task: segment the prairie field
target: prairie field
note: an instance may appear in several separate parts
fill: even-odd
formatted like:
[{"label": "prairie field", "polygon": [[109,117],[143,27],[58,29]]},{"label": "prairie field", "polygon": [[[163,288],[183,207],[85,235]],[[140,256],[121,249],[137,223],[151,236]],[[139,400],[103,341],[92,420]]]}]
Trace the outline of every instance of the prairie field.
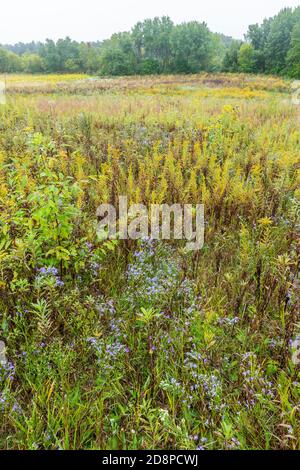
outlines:
[{"label": "prairie field", "polygon": [[[0,339],[6,344],[6,360],[0,366],[0,449],[189,449],[265,449],[300,450],[300,361],[292,346],[300,335],[300,128],[300,107],[293,103],[290,81],[278,77],[242,74],[206,74],[103,78],[84,75],[2,75],[0,80],[6,82],[6,104],[0,104]],[[122,194],[132,203],[155,204],[205,204],[205,243],[200,251],[187,252],[184,241],[124,240],[105,240],[97,235],[97,207],[103,203],[115,203]]]}]

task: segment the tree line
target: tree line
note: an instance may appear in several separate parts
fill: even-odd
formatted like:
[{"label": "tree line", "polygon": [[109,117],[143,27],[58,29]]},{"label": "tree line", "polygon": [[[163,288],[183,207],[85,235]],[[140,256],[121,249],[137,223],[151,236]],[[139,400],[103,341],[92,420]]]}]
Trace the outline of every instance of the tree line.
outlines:
[{"label": "tree line", "polygon": [[135,25],[131,31],[114,34],[110,39],[93,43],[77,42],[68,37],[57,41],[48,39],[43,43],[32,42],[27,44],[4,45],[0,47],[0,72],[5,73],[19,72],[32,73],[91,73],[107,76],[140,74],[195,73],[203,71],[214,72],[218,71],[275,74],[300,78],[300,7],[283,9],[275,16],[264,20],[262,24],[250,25],[243,41],[211,32],[206,24],[195,21],[175,25],[169,17],[148,19]]}]

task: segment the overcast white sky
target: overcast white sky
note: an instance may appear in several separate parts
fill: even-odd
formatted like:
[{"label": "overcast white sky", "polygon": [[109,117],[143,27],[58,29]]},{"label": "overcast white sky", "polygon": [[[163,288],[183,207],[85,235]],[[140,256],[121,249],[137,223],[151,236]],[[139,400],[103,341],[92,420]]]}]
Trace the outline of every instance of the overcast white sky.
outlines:
[{"label": "overcast white sky", "polygon": [[87,41],[99,40],[107,38],[114,32],[129,30],[138,21],[156,16],[169,15],[175,23],[192,20],[205,21],[212,31],[220,32],[238,38],[243,38],[249,24],[260,22],[266,17],[272,16],[285,6],[296,6],[300,5],[300,0],[157,0],[1,0],[0,9],[1,24],[0,29],[0,43],[13,43],[21,41],[26,42],[33,40],[57,39],[69,35],[72,39]]}]

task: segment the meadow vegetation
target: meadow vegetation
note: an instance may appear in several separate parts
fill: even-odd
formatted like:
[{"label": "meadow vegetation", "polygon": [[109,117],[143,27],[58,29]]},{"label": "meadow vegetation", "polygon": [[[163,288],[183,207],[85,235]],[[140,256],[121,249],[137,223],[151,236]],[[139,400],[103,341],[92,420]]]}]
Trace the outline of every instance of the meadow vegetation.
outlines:
[{"label": "meadow vegetation", "polygon": [[[238,74],[203,74],[199,75],[100,79],[84,76],[7,76],[6,105],[0,105],[0,336],[6,343],[8,362],[0,367],[0,448],[11,449],[300,449],[300,369],[292,360],[291,343],[299,333],[299,241],[300,151],[299,108],[291,102],[290,83],[280,78]],[[96,208],[103,202],[116,202],[119,195],[127,195],[130,202],[205,204],[205,245],[201,251],[188,253],[180,242],[101,240],[96,233]]]}]

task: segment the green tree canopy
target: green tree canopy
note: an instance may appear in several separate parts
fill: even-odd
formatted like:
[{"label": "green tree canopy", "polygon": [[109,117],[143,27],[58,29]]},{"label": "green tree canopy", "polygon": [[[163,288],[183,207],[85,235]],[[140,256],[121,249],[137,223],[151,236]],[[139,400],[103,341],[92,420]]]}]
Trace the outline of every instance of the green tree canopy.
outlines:
[{"label": "green tree canopy", "polygon": [[8,45],[0,47],[0,73],[6,73],[22,71],[28,73],[54,72],[74,72],[97,73],[101,75],[122,75],[172,73],[195,73],[203,71],[216,71],[283,74],[299,78],[300,40],[300,7],[295,8],[285,8],[272,18],[265,19],[261,24],[250,25],[244,42],[210,31],[205,23],[195,21],[175,25],[168,16],[158,17],[139,22],[128,32],[115,34],[105,41],[93,43],[76,42],[68,37],[55,41],[48,39],[43,43],[18,43],[14,45]]},{"label": "green tree canopy", "polygon": [[240,48],[238,54],[238,66],[240,71],[243,72],[248,73],[252,73],[256,71],[256,57],[255,50],[253,46],[249,44],[243,44]]},{"label": "green tree canopy", "polygon": [[174,27],[171,37],[172,65],[172,71],[180,73],[195,73],[209,69],[213,55],[213,42],[212,35],[205,23],[189,22]]},{"label": "green tree canopy", "polygon": [[296,78],[300,78],[300,22],[296,23],[293,29],[291,37],[291,47],[288,53],[287,60],[287,65],[289,73],[290,76]]}]

